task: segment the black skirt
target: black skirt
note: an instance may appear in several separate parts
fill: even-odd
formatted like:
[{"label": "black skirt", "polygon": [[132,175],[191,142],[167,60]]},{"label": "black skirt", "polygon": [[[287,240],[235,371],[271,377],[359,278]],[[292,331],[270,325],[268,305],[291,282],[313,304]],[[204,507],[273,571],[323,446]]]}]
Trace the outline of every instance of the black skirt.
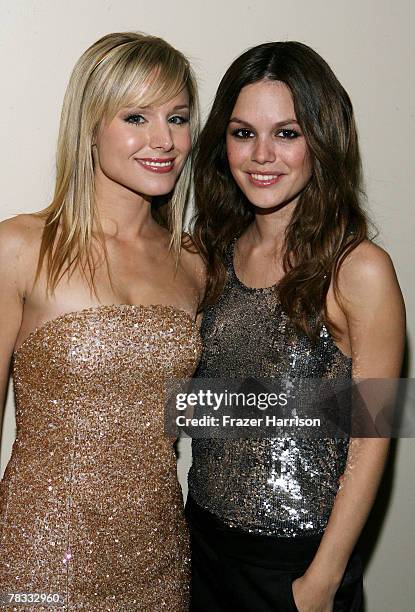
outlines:
[{"label": "black skirt", "polygon": [[[212,514],[198,506],[190,496],[185,507],[190,530],[192,549],[192,561],[191,612],[277,612],[298,612],[294,600],[291,586],[293,581],[304,573],[311,562],[320,544],[321,536],[288,538],[252,534],[227,526]],[[361,558],[355,550],[350,559],[334,602],[333,612],[358,612],[362,610],[362,598],[363,590]]]}]

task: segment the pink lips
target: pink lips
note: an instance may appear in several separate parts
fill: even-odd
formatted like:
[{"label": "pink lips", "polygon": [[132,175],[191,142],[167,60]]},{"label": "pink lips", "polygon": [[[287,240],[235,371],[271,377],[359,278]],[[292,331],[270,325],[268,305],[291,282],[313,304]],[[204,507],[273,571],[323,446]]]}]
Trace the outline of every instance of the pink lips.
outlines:
[{"label": "pink lips", "polygon": [[[275,175],[273,173],[257,172],[252,173],[248,173],[249,180],[251,184],[255,185],[257,187],[268,187],[277,183],[281,180],[284,175],[283,174]],[[258,179],[254,178],[253,174],[262,176],[267,177],[273,177],[268,179]]]},{"label": "pink lips", "polygon": [[168,173],[172,171],[174,167],[174,162],[175,158],[134,158],[142,167],[150,172],[158,174],[163,174]]}]

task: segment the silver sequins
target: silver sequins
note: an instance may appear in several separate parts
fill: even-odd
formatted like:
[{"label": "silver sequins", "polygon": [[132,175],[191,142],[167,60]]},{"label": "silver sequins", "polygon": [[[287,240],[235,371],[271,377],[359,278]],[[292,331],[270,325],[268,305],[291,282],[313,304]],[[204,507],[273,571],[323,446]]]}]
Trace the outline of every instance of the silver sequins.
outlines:
[{"label": "silver sequins", "polygon": [[[348,450],[348,439],[215,439],[193,439],[193,463],[189,475],[189,492],[197,503],[217,516],[226,524],[252,533],[283,536],[302,536],[320,534],[326,526],[344,469]],[[326,328],[322,329],[318,345],[312,346],[306,335],[301,335],[295,330],[282,310],[275,288],[259,289],[248,288],[239,281],[233,269],[232,248],[229,255],[227,284],[219,301],[205,312],[202,328],[202,335],[205,347],[196,376],[208,378],[239,378],[243,377],[276,378],[295,384],[295,379],[314,378],[351,378],[351,360],[343,355],[334,344]]]}]

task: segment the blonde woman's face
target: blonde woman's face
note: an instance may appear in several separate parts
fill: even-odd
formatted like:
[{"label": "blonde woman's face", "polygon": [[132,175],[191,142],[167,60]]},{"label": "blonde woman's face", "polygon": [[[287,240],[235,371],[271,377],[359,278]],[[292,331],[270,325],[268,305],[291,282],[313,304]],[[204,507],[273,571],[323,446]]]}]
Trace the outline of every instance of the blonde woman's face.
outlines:
[{"label": "blonde woman's face", "polygon": [[109,181],[123,188],[145,196],[155,196],[169,193],[174,187],[191,147],[191,137],[189,121],[189,95],[184,89],[179,95],[164,104],[142,107],[122,108],[110,122],[102,121],[98,130],[94,150],[95,174],[100,174],[104,182]]}]

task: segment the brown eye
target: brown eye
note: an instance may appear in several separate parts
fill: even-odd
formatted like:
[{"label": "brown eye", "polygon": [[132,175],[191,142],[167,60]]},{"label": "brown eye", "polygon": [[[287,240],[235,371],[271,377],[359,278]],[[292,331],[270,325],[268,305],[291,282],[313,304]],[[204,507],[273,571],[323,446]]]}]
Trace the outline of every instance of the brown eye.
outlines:
[{"label": "brown eye", "polygon": [[299,132],[295,130],[289,129],[283,129],[278,132],[277,135],[278,136],[284,139],[288,139],[289,140],[294,139],[300,136]]},{"label": "brown eye", "polygon": [[248,139],[253,137],[254,133],[250,130],[246,128],[240,128],[232,131],[232,136],[233,136],[240,139]]}]

